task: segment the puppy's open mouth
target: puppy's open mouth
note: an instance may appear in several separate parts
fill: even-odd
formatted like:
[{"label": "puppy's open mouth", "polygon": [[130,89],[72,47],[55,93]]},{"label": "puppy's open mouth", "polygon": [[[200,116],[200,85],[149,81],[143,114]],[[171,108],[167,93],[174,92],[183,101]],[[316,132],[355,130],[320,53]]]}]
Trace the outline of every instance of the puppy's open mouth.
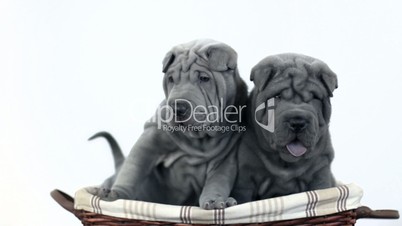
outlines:
[{"label": "puppy's open mouth", "polygon": [[296,139],[294,140],[285,146],[290,153],[291,154],[296,157],[299,157],[306,153],[307,149],[299,140]]}]

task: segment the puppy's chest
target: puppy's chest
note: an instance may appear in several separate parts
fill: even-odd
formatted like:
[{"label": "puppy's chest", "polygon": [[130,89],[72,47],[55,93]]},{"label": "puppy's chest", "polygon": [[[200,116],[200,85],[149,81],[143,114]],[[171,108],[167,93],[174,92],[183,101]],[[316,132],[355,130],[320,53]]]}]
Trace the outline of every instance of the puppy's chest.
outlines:
[{"label": "puppy's chest", "polygon": [[306,168],[301,168],[285,166],[275,168],[275,172],[269,171],[265,171],[265,174],[259,174],[257,181],[259,181],[258,188],[258,196],[264,198],[268,198],[280,196],[307,191],[309,186],[307,181],[311,181],[310,175],[306,173]]},{"label": "puppy's chest", "polygon": [[285,179],[287,178],[265,178],[265,180],[262,180],[259,186],[258,196],[261,198],[269,198],[287,195],[295,193],[303,192],[308,190],[308,185],[305,181],[304,179],[299,177],[300,178]]},{"label": "puppy's chest", "polygon": [[207,172],[208,162],[201,163],[195,162],[193,157],[183,153],[179,152],[180,153],[173,153],[165,158],[161,163],[161,166],[157,167],[160,171],[164,171],[165,176],[169,177],[169,181],[171,181],[176,184],[182,184],[187,186],[191,184],[191,186],[201,186],[205,183]]},{"label": "puppy's chest", "polygon": [[287,192],[286,191],[288,191],[292,193],[297,192],[301,192],[306,190],[307,189],[307,185],[306,180],[302,177],[304,176],[298,176],[300,177],[290,178],[288,180],[285,178],[276,178],[276,180],[274,180],[275,185],[281,187],[284,191],[286,194]]},{"label": "puppy's chest", "polygon": [[289,164],[291,165],[283,165],[281,166],[276,169],[282,172],[277,174],[279,175],[274,176],[274,181],[276,181],[276,183],[282,184],[287,187],[290,187],[301,188],[302,191],[305,186],[306,182],[310,179],[309,169],[310,168],[303,165],[293,165]]}]

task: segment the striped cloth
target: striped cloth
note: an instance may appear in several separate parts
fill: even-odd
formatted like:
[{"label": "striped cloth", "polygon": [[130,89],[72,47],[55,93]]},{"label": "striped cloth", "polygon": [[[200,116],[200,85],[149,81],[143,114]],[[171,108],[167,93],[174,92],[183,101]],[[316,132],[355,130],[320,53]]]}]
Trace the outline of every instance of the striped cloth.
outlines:
[{"label": "striped cloth", "polygon": [[349,184],[331,188],[312,191],[258,201],[251,202],[219,210],[204,210],[198,207],[192,206],[177,206],[129,200],[118,200],[111,202],[102,201],[96,196],[92,195],[84,188],[76,192],[75,197],[75,209],[88,211],[100,214],[124,218],[151,221],[159,221],[192,224],[225,224],[248,223],[256,223],[319,216],[340,212],[356,208],[360,206],[360,202],[363,192],[361,188],[354,184]]}]

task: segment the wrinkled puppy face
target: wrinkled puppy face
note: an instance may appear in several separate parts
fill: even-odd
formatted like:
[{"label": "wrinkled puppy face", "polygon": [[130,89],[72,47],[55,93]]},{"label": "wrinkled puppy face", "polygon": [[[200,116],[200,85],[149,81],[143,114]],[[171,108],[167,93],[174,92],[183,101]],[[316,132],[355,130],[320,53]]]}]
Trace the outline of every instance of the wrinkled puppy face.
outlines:
[{"label": "wrinkled puppy face", "polygon": [[174,126],[182,126],[187,128],[184,132],[187,136],[200,138],[208,135],[212,136],[217,132],[210,129],[210,126],[215,126],[221,124],[223,115],[220,112],[228,106],[234,104],[240,80],[237,70],[237,54],[232,48],[222,43],[210,40],[197,40],[192,42],[174,47],[166,56],[163,63],[163,70],[164,74],[163,84],[166,97],[166,102],[172,111],[170,115],[164,115],[169,118],[168,123]]},{"label": "wrinkled puppy face", "polygon": [[[273,130],[269,131],[256,124],[256,129],[262,132],[264,142],[284,160],[288,162],[294,162],[306,158],[310,158],[318,154],[320,149],[322,135],[327,133],[331,110],[329,99],[332,95],[333,90],[337,87],[337,80],[336,76],[328,67],[325,63],[316,59],[302,55],[292,54],[284,54],[266,58],[254,67],[252,73],[252,79],[256,85],[254,107],[268,101],[269,99],[274,112],[274,117],[270,119],[274,120],[274,126]],[[268,108],[255,112],[256,120],[261,120],[263,124],[268,124]]]}]

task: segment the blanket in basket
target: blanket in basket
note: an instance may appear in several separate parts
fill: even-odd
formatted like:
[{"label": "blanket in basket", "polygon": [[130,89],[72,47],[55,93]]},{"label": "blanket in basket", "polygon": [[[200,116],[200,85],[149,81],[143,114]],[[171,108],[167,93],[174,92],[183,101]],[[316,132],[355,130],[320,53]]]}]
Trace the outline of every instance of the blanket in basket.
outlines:
[{"label": "blanket in basket", "polygon": [[153,221],[160,221],[191,224],[228,224],[255,223],[284,220],[327,215],[354,209],[360,206],[360,202],[363,192],[361,188],[354,184],[348,184],[340,186],[326,189],[311,191],[258,201],[251,202],[223,209],[215,210],[204,210],[198,207],[192,206],[177,206],[130,200],[118,200],[111,202],[102,201],[96,196],[91,195],[85,187],[75,193],[75,209],[83,210],[100,214],[123,218]]}]

